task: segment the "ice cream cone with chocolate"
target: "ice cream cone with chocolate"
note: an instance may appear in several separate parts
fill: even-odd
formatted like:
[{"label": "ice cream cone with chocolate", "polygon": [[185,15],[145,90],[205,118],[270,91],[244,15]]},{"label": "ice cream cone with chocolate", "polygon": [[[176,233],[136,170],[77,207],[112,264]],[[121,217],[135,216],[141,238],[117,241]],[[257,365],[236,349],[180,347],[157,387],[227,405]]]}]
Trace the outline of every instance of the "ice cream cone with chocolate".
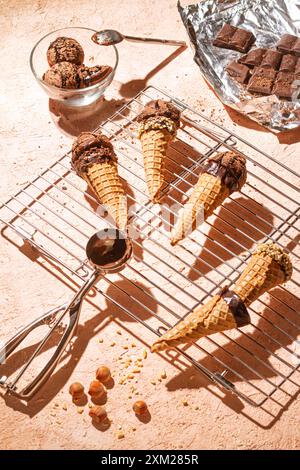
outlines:
[{"label": "ice cream cone with chocolate", "polygon": [[112,217],[113,217],[118,229],[125,230],[127,226],[127,208],[126,197],[122,182],[118,174],[117,159],[112,145],[108,138],[100,133],[82,132],[73,143],[72,152],[72,164],[77,174],[85,180]]},{"label": "ice cream cone with chocolate", "polygon": [[203,166],[202,172],[188,200],[179,213],[177,222],[171,233],[170,241],[173,246],[186,237],[190,232],[196,228],[197,217],[201,214],[201,210],[203,210],[203,219],[206,220],[213,212],[233,191],[240,190],[246,181],[247,174],[246,167],[246,161],[244,157],[233,152],[228,151],[217,154],[207,159]]},{"label": "ice cream cone with chocolate", "polygon": [[139,139],[141,140],[146,180],[151,200],[155,203],[158,202],[161,196],[161,190],[165,183],[165,162],[168,144],[174,139],[177,130],[180,124],[180,111],[169,102],[162,100],[153,100],[146,104],[142,113],[138,116],[139,128]]},{"label": "ice cream cone with chocolate", "polygon": [[241,327],[250,323],[250,317],[246,307],[256,300],[262,294],[290,279],[292,272],[292,265],[289,256],[279,246],[271,242],[259,245],[251,257],[247,266],[237,281],[232,290],[226,288],[218,294],[213,297],[206,303],[198,307],[183,320],[159,338],[152,346],[152,352],[160,351],[194,341],[214,333]]}]

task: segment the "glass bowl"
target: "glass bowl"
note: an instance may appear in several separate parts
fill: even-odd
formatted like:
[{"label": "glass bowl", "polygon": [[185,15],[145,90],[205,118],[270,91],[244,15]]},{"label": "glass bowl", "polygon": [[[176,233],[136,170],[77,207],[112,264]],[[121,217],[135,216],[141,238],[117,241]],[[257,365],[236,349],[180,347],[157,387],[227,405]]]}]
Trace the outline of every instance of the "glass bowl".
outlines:
[{"label": "glass bowl", "polygon": [[[39,84],[51,99],[64,102],[65,105],[72,106],[83,106],[91,104],[95,101],[102,95],[113,80],[118,63],[119,57],[116,46],[101,46],[94,43],[90,38],[96,31],[92,29],[83,27],[67,27],[49,33],[40,39],[33,48],[30,57],[30,65],[33,75]],[[47,61],[47,50],[51,42],[61,36],[73,38],[79,42],[83,48],[85,54],[84,63],[86,66],[105,65],[112,67],[112,71],[101,81],[87,87],[76,90],[59,88],[45,83],[42,79],[43,75],[50,67]]]}]

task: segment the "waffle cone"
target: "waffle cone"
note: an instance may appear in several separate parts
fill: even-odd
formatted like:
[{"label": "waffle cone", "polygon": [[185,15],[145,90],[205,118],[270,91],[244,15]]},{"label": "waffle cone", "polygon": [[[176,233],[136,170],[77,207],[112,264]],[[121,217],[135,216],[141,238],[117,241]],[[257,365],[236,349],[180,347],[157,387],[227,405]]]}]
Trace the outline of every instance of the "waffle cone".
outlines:
[{"label": "waffle cone", "polygon": [[225,300],[219,295],[215,295],[206,303],[198,307],[183,320],[159,338],[153,345],[151,349],[152,352],[158,352],[172,347],[176,347],[181,344],[191,342],[212,334],[236,328],[237,326],[234,316]]},{"label": "waffle cone", "polygon": [[114,219],[116,226],[121,230],[125,230],[127,225],[127,208],[125,192],[122,183],[118,174],[117,166],[115,162],[112,160],[99,163],[94,163],[88,166],[86,172],[82,175],[101,203],[105,206],[109,213]]},{"label": "waffle cone", "polygon": [[247,306],[260,297],[264,293],[286,281],[286,276],[279,263],[269,255],[262,253],[254,253],[250,259],[249,263],[237,281],[233,290]]},{"label": "waffle cone", "polygon": [[213,212],[230,194],[228,187],[217,177],[208,173],[202,173],[200,176],[187,203],[183,207],[180,212],[176,224],[171,233],[171,237],[170,241],[173,246],[187,236],[196,227],[197,217],[202,209],[204,211],[203,216],[205,221]]},{"label": "waffle cone", "polygon": [[159,201],[160,197],[160,192],[165,182],[165,161],[168,144],[173,138],[172,134],[167,129],[163,128],[161,129],[151,129],[142,133],[140,138],[142,147],[146,180],[151,200],[155,203]]}]

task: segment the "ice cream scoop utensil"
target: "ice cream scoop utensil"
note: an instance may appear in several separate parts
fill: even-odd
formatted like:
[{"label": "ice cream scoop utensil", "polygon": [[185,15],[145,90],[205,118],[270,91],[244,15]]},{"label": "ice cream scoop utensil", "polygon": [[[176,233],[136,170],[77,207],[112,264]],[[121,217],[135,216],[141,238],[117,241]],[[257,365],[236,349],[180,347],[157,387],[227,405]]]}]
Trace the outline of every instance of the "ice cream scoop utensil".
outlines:
[{"label": "ice cream scoop utensil", "polygon": [[164,39],[151,38],[133,37],[135,36],[124,35],[117,31],[108,29],[104,30],[98,32],[93,35],[91,39],[96,43],[100,45],[108,46],[117,44],[125,40],[132,42],[140,42],[148,44],[161,44],[179,46],[184,46],[187,44],[183,41],[180,41]]},{"label": "ice cream scoop utensil", "polygon": [[[40,388],[49,377],[58,363],[69,342],[75,333],[78,324],[82,303],[85,296],[97,281],[101,275],[110,272],[118,272],[123,268],[131,256],[132,250],[132,245],[130,240],[121,232],[115,229],[106,229],[94,234],[89,240],[86,247],[86,253],[89,263],[94,269],[88,280],[84,283],[69,302],[46,313],[26,326],[5,344],[0,348],[0,363],[9,357],[21,342],[35,329],[44,324],[48,324],[50,329],[48,333],[40,343],[31,356],[15,377],[10,379],[4,376],[0,380],[0,387],[4,388],[6,392],[23,399],[29,400]],[[56,349],[54,353],[48,362],[33,380],[21,390],[17,389],[17,384],[20,380],[33,361],[39,354],[54,333],[61,326],[61,322],[68,313],[69,319],[68,325],[64,331]]]}]

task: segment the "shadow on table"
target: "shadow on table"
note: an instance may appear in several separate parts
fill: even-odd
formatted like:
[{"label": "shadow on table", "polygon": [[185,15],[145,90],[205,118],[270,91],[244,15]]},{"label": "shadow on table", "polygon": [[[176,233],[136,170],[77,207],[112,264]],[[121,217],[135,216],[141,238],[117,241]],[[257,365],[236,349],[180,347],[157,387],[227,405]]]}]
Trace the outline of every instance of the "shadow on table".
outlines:
[{"label": "shadow on table", "polygon": [[[69,137],[76,137],[79,133],[87,131],[92,131],[102,124],[106,119],[110,117],[127,102],[125,99],[115,99],[107,100],[102,96],[95,102],[89,105],[82,107],[70,107],[65,105],[61,102],[50,99],[49,102],[49,109],[51,117],[54,123],[58,128],[61,131]],[[116,117],[118,120],[118,115]]]},{"label": "shadow on table", "polygon": [[159,64],[150,71],[144,78],[131,80],[125,83],[121,84],[120,89],[119,87],[119,92],[124,98],[128,99],[132,98],[141,91],[147,86],[149,80],[152,78],[165,67],[177,57],[185,50],[187,49],[187,46],[180,46]]},{"label": "shadow on table", "polygon": [[[200,348],[202,343],[204,353],[198,362],[202,366],[213,372],[227,370],[226,379],[237,386],[238,390],[246,390],[240,385],[250,382],[247,386],[248,392],[244,394],[255,402],[262,402],[266,397],[267,399],[260,408],[263,415],[259,417],[255,408],[249,407],[237,396],[223,390],[225,394],[224,402],[234,410],[242,414],[263,428],[271,428],[290,404],[298,396],[300,385],[300,373],[296,371],[300,362],[299,351],[295,347],[300,326],[300,321],[298,313],[300,306],[300,299],[283,288],[278,287],[272,290],[268,303],[263,302],[264,308],[260,315],[250,311],[253,320],[255,317],[255,325],[246,330],[240,329],[238,337],[225,333],[226,339],[219,334],[198,341]],[[207,387],[210,382],[200,376],[195,377],[194,368],[189,366],[168,382],[166,386],[171,391],[184,388],[196,388]],[[174,351],[173,358],[176,363],[178,353]],[[187,352],[190,346],[186,346],[182,349]],[[267,398],[267,395],[274,391],[271,397]],[[171,355],[169,352],[168,361]],[[239,371],[237,375],[234,371]]]}]

